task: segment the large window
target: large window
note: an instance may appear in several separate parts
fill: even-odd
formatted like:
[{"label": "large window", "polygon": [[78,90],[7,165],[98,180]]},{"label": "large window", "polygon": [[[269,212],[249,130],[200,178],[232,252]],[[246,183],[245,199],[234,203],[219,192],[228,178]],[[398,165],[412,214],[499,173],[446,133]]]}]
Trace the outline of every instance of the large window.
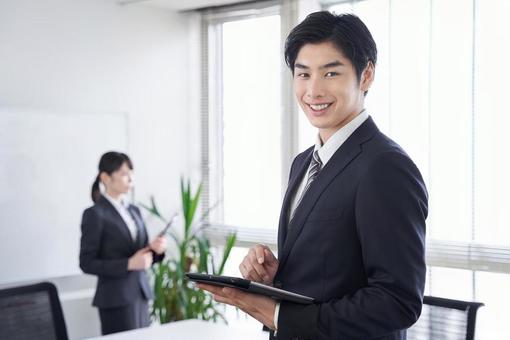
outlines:
[{"label": "large window", "polygon": [[[366,107],[380,129],[398,142],[408,152],[423,174],[430,194],[430,214],[427,222],[428,262],[427,294],[484,302],[487,306],[480,310],[477,337],[481,339],[504,339],[504,312],[510,301],[503,292],[510,279],[510,231],[507,212],[510,207],[510,115],[510,42],[510,2],[506,0],[357,0],[353,1],[329,1],[322,3],[324,9],[340,13],[353,12],[362,18],[374,36],[379,50],[375,81],[367,97]],[[289,98],[289,74],[282,63],[282,27],[306,15],[313,1],[282,1],[309,6],[308,10],[299,9],[292,19],[278,7],[222,13],[207,17],[208,46],[207,133],[208,150],[205,171],[208,181],[206,202],[212,206],[217,200],[221,205],[211,213],[210,223],[237,228],[241,246],[261,242],[275,244],[282,189],[286,188],[288,162],[297,152],[313,144],[316,132]],[[233,275],[246,250],[237,248],[228,268]]]},{"label": "large window", "polygon": [[[234,228],[238,234],[238,246],[233,249],[225,269],[225,274],[239,276],[238,266],[246,254],[248,246],[255,242],[273,243],[276,239],[283,187],[287,184],[282,176],[286,158],[290,159],[291,155],[284,156],[283,141],[288,133],[284,124],[282,69],[283,68],[280,6],[268,4],[271,6],[252,9],[242,6],[227,12],[214,13],[205,16],[208,48],[207,52],[208,102],[204,118],[203,135],[209,141],[207,153],[203,156],[207,163],[205,176],[208,180],[204,200],[208,206],[214,206],[209,215],[211,237],[217,236],[220,242],[225,234]],[[238,310],[226,307],[227,319],[232,320],[238,318]],[[246,327],[261,327],[251,318],[241,318],[247,321]]]},{"label": "large window", "polygon": [[225,224],[240,226],[255,226],[263,228],[274,228],[278,221],[281,187],[281,129],[280,72],[280,15],[275,15],[259,17],[229,22],[222,24],[223,132],[223,220]]},{"label": "large window", "polygon": [[365,21],[373,33],[380,51],[375,84],[367,99],[367,107],[381,128],[402,145],[416,162],[427,182],[431,198],[428,236],[433,239],[487,243],[510,246],[510,230],[505,212],[510,205],[509,192],[510,186],[510,137],[506,132],[510,126],[510,101],[506,95],[510,90],[510,65],[500,62],[510,57],[510,42],[506,32],[510,29],[510,25],[504,16],[510,14],[510,2],[503,0],[476,1],[454,0],[447,1],[368,0],[347,2],[329,7],[333,12],[355,12]]},{"label": "large window", "polygon": [[510,99],[510,65],[501,61],[510,59],[510,39],[506,34],[510,29],[510,23],[505,19],[510,13],[510,2],[503,0],[476,1],[456,0],[443,1],[421,0],[367,0],[363,1],[349,1],[326,7],[333,12],[353,12],[361,17],[373,34],[380,50],[374,87],[368,97],[367,108],[381,128],[405,148],[417,164],[425,178],[430,196],[430,214],[427,225],[429,275],[427,281],[427,294],[460,299],[482,301],[487,305],[480,310],[477,339],[504,339],[504,322],[501,316],[510,299],[505,297],[503,286],[510,280],[509,268],[510,231],[507,212],[509,207],[510,177],[510,138],[507,131],[510,127]]},{"label": "large window", "polygon": [[283,68],[280,6],[274,5],[253,10],[246,9],[206,16],[208,36],[208,97],[208,119],[207,130],[209,166],[207,170],[208,182],[206,203],[218,206],[210,212],[210,224],[236,228],[243,235],[251,235],[254,241],[265,233],[268,239],[275,239],[278,223],[283,189],[286,183],[282,175],[286,162],[292,156],[283,154],[282,142],[288,133],[284,124],[284,114],[282,98],[282,66]]}]

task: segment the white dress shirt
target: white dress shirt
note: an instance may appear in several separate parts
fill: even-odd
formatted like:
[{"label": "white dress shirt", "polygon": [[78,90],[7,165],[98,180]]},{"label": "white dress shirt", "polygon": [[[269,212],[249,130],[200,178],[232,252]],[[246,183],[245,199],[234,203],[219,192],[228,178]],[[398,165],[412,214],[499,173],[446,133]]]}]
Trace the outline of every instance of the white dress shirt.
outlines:
[{"label": "white dress shirt", "polygon": [[136,241],[137,237],[138,229],[134,220],[128,210],[128,204],[120,198],[116,199],[112,197],[105,192],[101,194],[115,207],[115,208],[127,226],[133,241]]},{"label": "white dress shirt", "polygon": [[[319,135],[317,135],[316,143],[314,149],[314,151],[318,150],[319,157],[322,163],[321,171],[325,167],[331,158],[340,147],[351,135],[369,116],[366,110],[362,110],[354,119],[334,133],[327,141],[324,145]],[[288,217],[293,216],[295,210],[300,202],[304,190],[306,185],[310,168],[310,164],[305,174],[301,180],[300,184],[292,200]],[[274,315],[274,324],[276,328],[279,314],[280,303],[277,303]]]},{"label": "white dress shirt", "polygon": [[[318,150],[318,152],[322,165],[321,170],[323,169],[334,154],[349,137],[369,116],[365,109],[363,110],[352,120],[333,134],[327,141],[324,145],[323,145],[319,134],[317,137],[314,151]],[[300,200],[307,182],[310,167],[309,167],[304,177],[303,177],[296,193],[293,198],[288,216],[292,216]]]}]

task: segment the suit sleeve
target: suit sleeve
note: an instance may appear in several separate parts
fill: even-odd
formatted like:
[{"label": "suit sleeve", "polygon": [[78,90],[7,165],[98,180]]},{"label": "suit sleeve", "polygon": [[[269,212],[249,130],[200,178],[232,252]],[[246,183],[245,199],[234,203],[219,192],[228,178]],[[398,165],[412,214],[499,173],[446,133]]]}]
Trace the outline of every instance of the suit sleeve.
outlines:
[{"label": "suit sleeve", "polygon": [[410,327],[420,317],[426,272],[425,255],[425,223],[428,200],[426,189],[418,169],[405,154],[394,152],[388,152],[377,157],[368,167],[359,184],[355,199],[355,209],[356,227],[360,244],[367,281],[365,286],[352,293],[335,300],[306,306],[285,302],[281,303],[278,325],[278,337],[284,339],[296,337],[311,339],[370,339],[382,337],[396,331]]},{"label": "suit sleeve", "polygon": [[165,253],[159,254],[151,250],[153,257],[153,266],[156,263],[162,262],[165,257],[166,254]]},{"label": "suit sleeve", "polygon": [[80,267],[84,273],[102,276],[113,277],[120,277],[126,275],[128,272],[127,268],[128,262],[128,258],[112,259],[101,259],[100,254],[101,240],[103,229],[103,220],[95,209],[89,208],[83,214],[81,228],[82,233],[81,238],[80,259]]}]

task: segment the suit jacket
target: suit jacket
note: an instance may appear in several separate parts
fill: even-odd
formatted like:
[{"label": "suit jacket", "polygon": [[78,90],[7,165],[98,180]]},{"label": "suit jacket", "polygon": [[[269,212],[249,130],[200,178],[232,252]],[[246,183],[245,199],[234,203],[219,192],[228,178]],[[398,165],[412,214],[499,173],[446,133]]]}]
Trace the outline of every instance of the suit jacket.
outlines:
[{"label": "suit jacket", "polygon": [[423,180],[416,166],[399,146],[379,131],[372,119],[368,118],[340,147],[321,171],[304,195],[290,223],[288,217],[291,200],[310,163],[313,147],[298,155],[292,164],[288,188],[284,200],[279,223],[278,244],[279,267],[274,280],[274,286],[316,298],[317,303],[308,306],[283,301],[280,306],[277,339],[406,339],[406,329],[418,319],[421,311],[426,270],[425,259],[425,222],[427,215],[428,196]]},{"label": "suit jacket", "polygon": [[[109,308],[129,305],[141,296],[146,299],[153,299],[153,293],[148,281],[146,271],[127,271],[128,260],[134,253],[148,244],[148,238],[145,226],[139,209],[131,204],[128,209],[133,217],[137,228],[137,236],[136,241],[132,240],[128,227],[113,205],[102,195],[95,205],[85,210],[82,218],[81,231],[80,268],[86,273],[98,276],[96,292],[93,301],[93,305],[102,308]],[[153,253],[155,263],[162,260],[164,256]]]}]

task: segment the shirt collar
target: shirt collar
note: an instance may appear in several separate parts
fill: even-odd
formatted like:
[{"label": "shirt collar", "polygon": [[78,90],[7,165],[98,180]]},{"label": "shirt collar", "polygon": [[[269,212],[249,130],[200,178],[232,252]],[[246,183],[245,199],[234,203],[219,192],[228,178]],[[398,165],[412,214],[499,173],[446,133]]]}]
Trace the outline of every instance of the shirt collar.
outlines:
[{"label": "shirt collar", "polygon": [[334,154],[340,147],[350,136],[369,116],[366,110],[364,108],[357,116],[348,123],[333,134],[327,141],[323,146],[319,133],[317,136],[316,142],[314,150],[318,150],[318,153],[322,163],[322,167],[324,167]]},{"label": "shirt collar", "polygon": [[120,198],[116,199],[111,196],[105,191],[102,194],[111,204],[118,208],[124,207],[125,209],[127,206],[127,205],[124,199],[123,195],[122,195],[118,197]]}]

